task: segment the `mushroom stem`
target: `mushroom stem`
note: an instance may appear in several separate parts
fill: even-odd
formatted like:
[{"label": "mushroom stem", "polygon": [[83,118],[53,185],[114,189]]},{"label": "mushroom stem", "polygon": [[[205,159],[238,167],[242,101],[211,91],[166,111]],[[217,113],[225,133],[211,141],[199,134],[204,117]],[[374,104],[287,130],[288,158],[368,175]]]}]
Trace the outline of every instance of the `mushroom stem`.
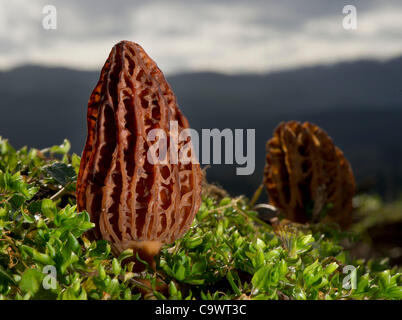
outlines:
[{"label": "mushroom stem", "polygon": [[133,259],[129,260],[136,262],[133,271],[140,272],[145,270],[145,265],[140,262],[136,260],[137,253],[141,260],[147,262],[152,269],[155,270],[156,266],[155,262],[154,257],[159,254],[160,250],[162,246],[162,242],[158,241],[147,240],[143,241],[127,241],[122,243],[122,250],[118,249],[119,253],[127,249],[132,249],[134,254]]}]

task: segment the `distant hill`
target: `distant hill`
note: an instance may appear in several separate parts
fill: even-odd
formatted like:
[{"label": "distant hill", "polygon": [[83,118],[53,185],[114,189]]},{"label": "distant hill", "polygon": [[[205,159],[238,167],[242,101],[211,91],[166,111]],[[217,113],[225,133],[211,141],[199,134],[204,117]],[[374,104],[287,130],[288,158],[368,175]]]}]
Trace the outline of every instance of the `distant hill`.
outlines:
[{"label": "distant hill", "polygon": [[[402,187],[402,57],[382,62],[366,60],[305,68],[267,74],[228,75],[213,73],[192,73],[175,75],[167,77],[177,96],[181,108],[195,129],[208,128],[256,128],[256,170],[253,176],[235,176],[235,169],[229,165],[215,165],[207,171],[209,180],[218,182],[233,193],[243,193],[250,195],[258,185],[264,165],[265,141],[272,136],[272,131],[280,121],[291,120],[311,121],[323,127],[333,138],[336,144],[342,148],[350,160],[361,187],[381,192],[388,198],[394,198]],[[24,66],[5,72],[0,72],[0,135],[9,138],[11,143],[18,147],[26,145],[40,148],[59,143],[66,137],[71,140],[75,152],[80,153],[85,140],[86,130],[85,116],[87,101],[100,73],[35,66]]]}]

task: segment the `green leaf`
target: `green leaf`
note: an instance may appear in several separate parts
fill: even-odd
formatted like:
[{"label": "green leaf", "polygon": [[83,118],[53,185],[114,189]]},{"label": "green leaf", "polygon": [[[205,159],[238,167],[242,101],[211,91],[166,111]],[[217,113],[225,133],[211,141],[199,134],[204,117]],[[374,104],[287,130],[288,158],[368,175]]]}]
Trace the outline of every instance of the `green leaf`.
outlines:
[{"label": "green leaf", "polygon": [[118,262],[120,263],[124,260],[133,256],[134,254],[133,255],[133,250],[131,249],[127,249],[125,250],[120,254],[118,258]]},{"label": "green leaf", "polygon": [[42,253],[35,249],[31,247],[25,245],[21,245],[20,248],[21,252],[29,256],[35,261],[45,265],[54,265],[55,263],[51,257],[49,255]]},{"label": "green leaf", "polygon": [[70,254],[68,258],[64,260],[64,261],[60,267],[60,270],[61,274],[65,274],[67,270],[67,268],[71,266],[72,264],[76,263],[79,259],[79,258],[74,252],[70,252]]},{"label": "green leaf", "polygon": [[330,274],[334,272],[338,267],[338,264],[335,262],[332,263],[326,266],[325,270],[324,271],[325,273],[329,275]]},{"label": "green leaf", "polygon": [[[3,279],[4,281],[15,284],[15,281],[11,274],[0,265],[0,279],[1,280]],[[0,283],[2,282],[0,281]]]},{"label": "green leaf", "polygon": [[35,269],[27,269],[23,274],[21,279],[19,283],[20,288],[23,292],[31,294],[31,296],[33,296],[37,293],[40,288],[44,275],[42,273]]},{"label": "green leaf", "polygon": [[179,297],[179,292],[174,282],[172,280],[169,285],[169,293],[170,299],[179,299],[181,298],[181,294]]},{"label": "green leaf", "polygon": [[236,295],[240,296],[241,294],[241,292],[239,288],[234,281],[234,277],[233,276],[232,271],[228,271],[227,275],[226,276],[227,279],[232,288]]},{"label": "green leaf", "polygon": [[76,179],[76,173],[72,165],[68,165],[64,163],[57,162],[45,168],[46,172],[55,180],[63,186],[65,186]]},{"label": "green leaf", "polygon": [[76,174],[78,175],[80,166],[81,158],[77,154],[73,153],[72,156],[71,163],[74,169]]},{"label": "green leaf", "polygon": [[270,274],[272,267],[271,265],[267,265],[263,266],[259,269],[257,271],[254,275],[251,282],[252,282],[254,288],[260,290],[265,290],[269,288],[271,282],[270,281]]},{"label": "green leaf", "polygon": [[30,215],[26,213],[22,212],[22,215],[24,219],[24,222],[31,224],[33,224],[35,221],[34,217],[33,217]]},{"label": "green leaf", "polygon": [[183,265],[179,264],[178,264],[173,267],[173,269],[174,273],[177,280],[180,281],[184,280],[186,275],[186,269]]},{"label": "green leaf", "polygon": [[50,152],[53,154],[59,154],[64,155],[68,153],[71,147],[71,145],[70,143],[66,138],[63,142],[63,144],[54,146],[50,148]]},{"label": "green leaf", "polygon": [[57,209],[55,204],[52,200],[48,199],[44,199],[42,200],[41,209],[42,212],[47,218],[52,219],[56,216],[57,212]]},{"label": "green leaf", "polygon": [[112,270],[114,275],[118,276],[121,272],[121,266],[119,262],[116,258],[113,258],[112,261]]},{"label": "green leaf", "polygon": [[74,235],[70,232],[69,231],[68,235],[66,247],[67,248],[72,251],[75,252],[79,249],[80,249],[80,245],[78,241]]}]

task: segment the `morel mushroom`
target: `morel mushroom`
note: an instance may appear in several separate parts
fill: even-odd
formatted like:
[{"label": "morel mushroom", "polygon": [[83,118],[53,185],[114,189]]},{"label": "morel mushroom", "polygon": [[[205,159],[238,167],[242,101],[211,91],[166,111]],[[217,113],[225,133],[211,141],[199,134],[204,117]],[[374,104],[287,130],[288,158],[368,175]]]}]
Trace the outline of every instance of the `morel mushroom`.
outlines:
[{"label": "morel mushroom", "polygon": [[335,146],[332,140],[322,129],[308,122],[303,123],[293,121],[285,123],[281,123],[275,130],[273,138],[268,141],[266,147],[267,154],[264,175],[264,182],[270,199],[270,203],[279,209],[287,219],[295,222],[304,223],[309,221],[314,222],[319,220],[336,222],[342,227],[348,227],[351,222],[352,199],[355,189],[354,177],[349,163],[339,148]]},{"label": "morel mushroom", "polygon": [[[87,210],[96,226],[92,236],[97,239],[103,238],[111,242],[114,254],[118,254],[126,249],[131,248],[144,260],[153,265],[153,258],[160,250],[162,244],[171,242],[180,237],[188,230],[201,203],[201,188],[202,176],[200,165],[196,162],[170,161],[170,149],[166,155],[166,161],[162,163],[151,163],[147,157],[148,150],[154,142],[146,138],[152,129],[163,129],[168,135],[171,123],[176,123],[178,135],[184,129],[189,127],[188,121],[178,108],[175,96],[160,69],[138,44],[127,41],[122,41],[114,46],[101,72],[100,78],[89,99],[87,117],[88,135],[82,157],[77,184],[77,204],[79,210]],[[178,142],[176,151],[178,155],[184,146],[192,143],[189,137],[187,141]],[[187,152],[193,157],[191,147]]]}]

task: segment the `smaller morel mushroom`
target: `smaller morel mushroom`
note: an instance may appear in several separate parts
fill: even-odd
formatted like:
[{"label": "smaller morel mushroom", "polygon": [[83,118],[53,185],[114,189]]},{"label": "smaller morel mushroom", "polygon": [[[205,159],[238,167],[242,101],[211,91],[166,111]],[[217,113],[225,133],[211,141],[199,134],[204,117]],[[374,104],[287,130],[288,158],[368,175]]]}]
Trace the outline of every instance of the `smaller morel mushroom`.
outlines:
[{"label": "smaller morel mushroom", "polygon": [[[105,239],[111,242],[113,251],[116,255],[129,248],[142,259],[153,265],[153,257],[159,253],[162,244],[172,242],[180,237],[188,230],[201,203],[201,190],[202,176],[200,165],[193,161],[181,161],[180,152],[187,153],[187,159],[193,159],[190,136],[184,141],[177,138],[183,130],[189,127],[188,121],[178,108],[175,95],[160,70],[155,63],[137,43],[122,41],[114,46],[101,72],[100,79],[89,99],[87,119],[88,133],[85,147],[83,152],[77,184],[77,200],[78,210],[87,210],[96,227],[91,237],[98,239]],[[166,159],[162,162],[149,161],[148,152],[155,142],[148,139],[151,129],[162,129],[168,138],[162,144],[169,146],[165,153]],[[172,123],[175,129],[176,137],[169,137]],[[170,139],[176,139],[175,150],[170,149]]]},{"label": "smaller morel mushroom", "polygon": [[285,123],[281,123],[275,130],[274,135],[267,143],[266,148],[267,153],[264,174],[264,184],[267,190],[271,204],[278,208],[287,219],[300,223],[321,221],[338,223],[341,227],[346,228],[350,225],[351,221],[352,200],[355,189],[354,177],[349,163],[339,148],[335,146],[332,140],[322,129],[308,122],[303,123],[293,121]]}]

